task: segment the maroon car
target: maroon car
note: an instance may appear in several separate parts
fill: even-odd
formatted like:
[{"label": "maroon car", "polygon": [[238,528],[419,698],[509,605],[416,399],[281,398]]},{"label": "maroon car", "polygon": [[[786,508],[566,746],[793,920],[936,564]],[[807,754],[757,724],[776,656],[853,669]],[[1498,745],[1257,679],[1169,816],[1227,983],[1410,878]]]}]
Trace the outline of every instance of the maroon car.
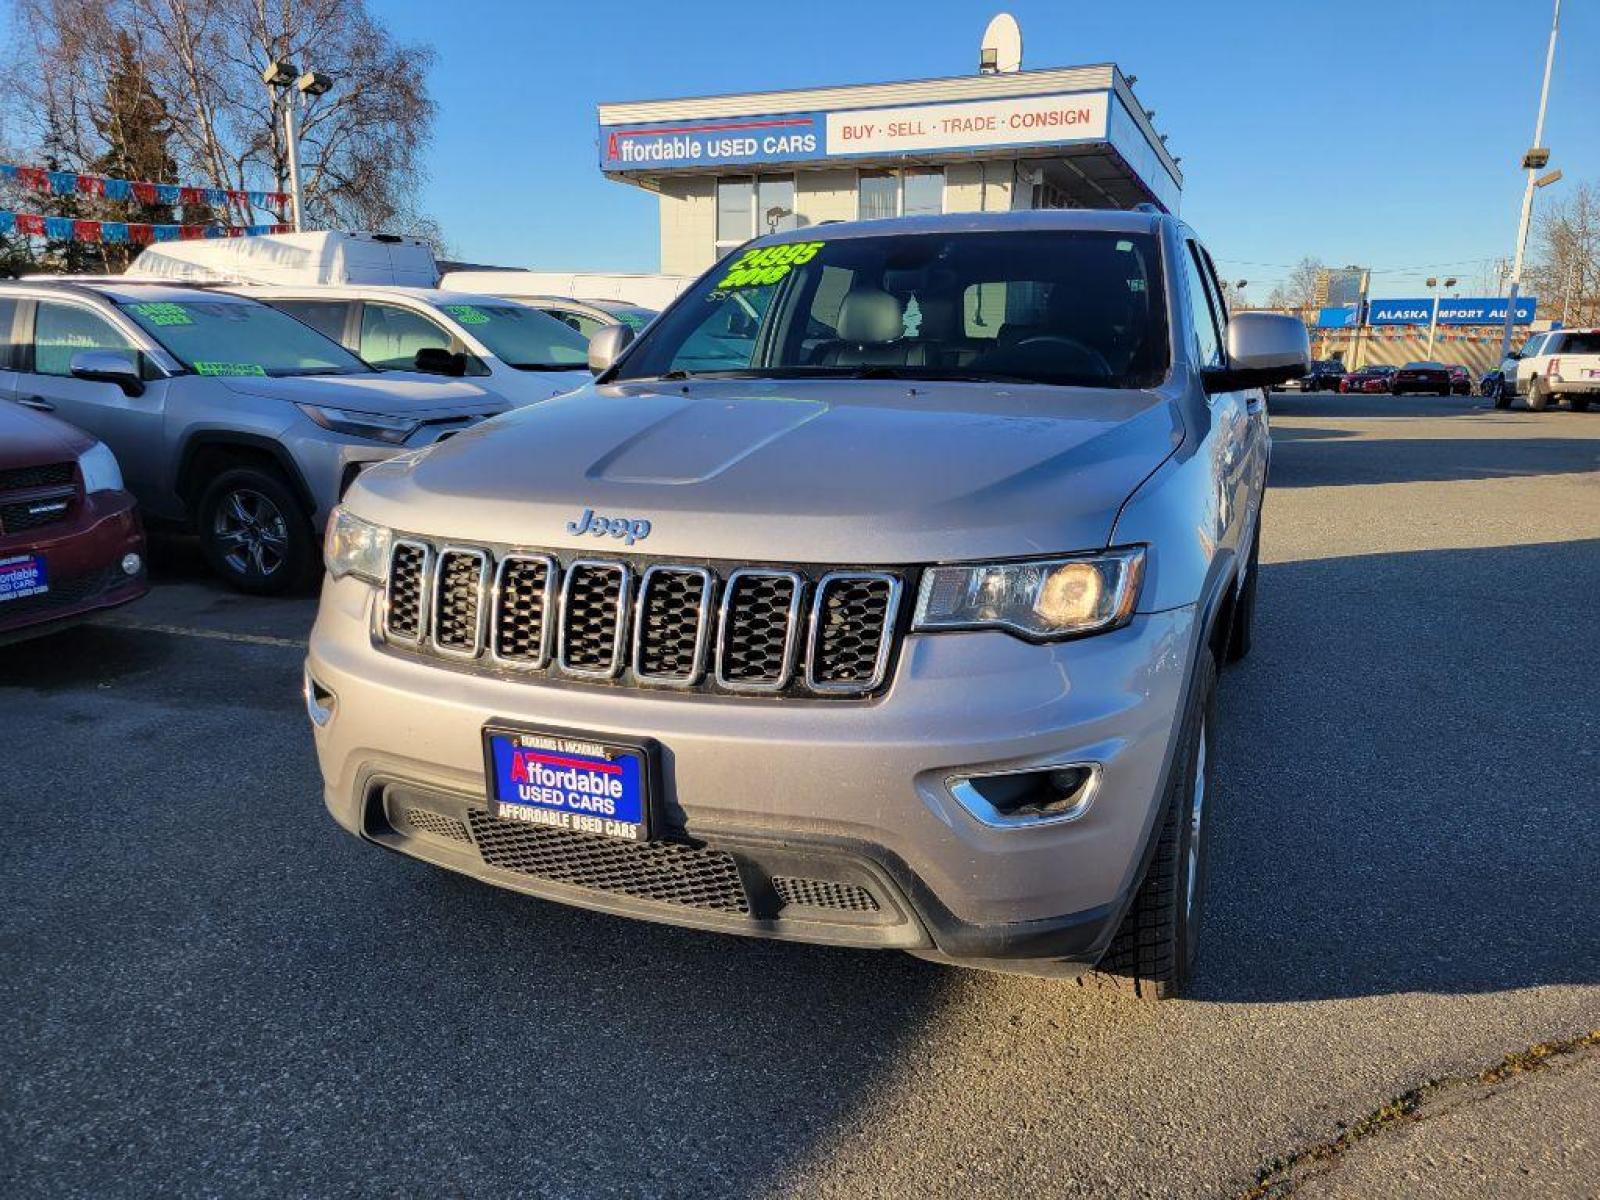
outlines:
[{"label": "maroon car", "polygon": [[1396,395],[1419,393],[1447,396],[1451,394],[1451,378],[1449,368],[1441,363],[1429,361],[1413,361],[1405,364],[1391,376],[1391,392]]},{"label": "maroon car", "polygon": [[1360,393],[1387,393],[1396,368],[1386,365],[1370,365],[1348,373],[1340,380],[1338,389],[1341,394]]},{"label": "maroon car", "polygon": [[76,428],[8,401],[0,401],[0,644],[46,632],[61,623],[136,599],[147,592],[143,531],[132,496],[126,491],[115,458],[106,446]]}]

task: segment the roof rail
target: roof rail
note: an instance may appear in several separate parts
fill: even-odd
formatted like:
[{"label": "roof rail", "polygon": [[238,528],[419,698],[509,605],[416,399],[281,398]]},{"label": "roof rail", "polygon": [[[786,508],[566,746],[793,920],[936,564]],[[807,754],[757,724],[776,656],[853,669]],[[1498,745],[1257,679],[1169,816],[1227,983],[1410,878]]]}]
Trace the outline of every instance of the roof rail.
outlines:
[{"label": "roof rail", "polygon": [[1133,207],[1133,211],[1157,215],[1162,215],[1162,209],[1153,202],[1146,201],[1137,203]]}]

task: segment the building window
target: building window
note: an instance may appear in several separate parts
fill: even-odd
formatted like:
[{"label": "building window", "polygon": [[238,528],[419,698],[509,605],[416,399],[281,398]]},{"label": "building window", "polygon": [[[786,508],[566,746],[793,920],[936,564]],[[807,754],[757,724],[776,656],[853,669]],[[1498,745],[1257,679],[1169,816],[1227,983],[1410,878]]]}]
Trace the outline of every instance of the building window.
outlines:
[{"label": "building window", "polygon": [[757,193],[756,216],[758,235],[792,230],[797,228],[799,223],[795,208],[795,181],[793,176],[770,176],[757,179]]},{"label": "building window", "polygon": [[862,221],[900,216],[916,216],[942,213],[944,209],[944,173],[942,169],[909,169],[902,171],[861,171],[858,175],[858,215]]},{"label": "building window", "polygon": [[721,178],[716,183],[716,253],[720,258],[753,237],[796,229],[801,222],[795,211],[796,194],[794,176],[777,176]]}]

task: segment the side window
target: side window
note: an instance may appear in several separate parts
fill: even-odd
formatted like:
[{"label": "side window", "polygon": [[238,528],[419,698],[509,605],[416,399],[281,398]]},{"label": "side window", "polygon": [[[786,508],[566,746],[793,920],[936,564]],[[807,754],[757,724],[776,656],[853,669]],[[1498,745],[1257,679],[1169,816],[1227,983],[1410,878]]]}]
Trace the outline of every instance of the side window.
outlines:
[{"label": "side window", "polygon": [[267,301],[272,306],[302,322],[331,340],[342,343],[351,302],[318,301],[293,299]]},{"label": "side window", "polygon": [[34,371],[39,374],[65,377],[70,375],[70,363],[74,354],[88,350],[109,350],[123,352],[136,369],[140,366],[138,353],[129,340],[100,315],[79,306],[40,300],[36,310],[34,341]]},{"label": "side window", "polygon": [[426,318],[407,309],[369,301],[364,304],[358,355],[374,366],[386,370],[409,370],[414,368],[417,352],[428,347],[451,351],[453,339],[447,331]]},{"label": "side window", "polygon": [[565,323],[586,338],[591,338],[605,323],[589,315],[568,310],[548,309],[549,314]]},{"label": "side window", "polygon": [[1203,274],[1196,243],[1188,241],[1183,257],[1184,269],[1190,316],[1195,333],[1196,363],[1202,368],[1223,366],[1222,340],[1216,308]]},{"label": "side window", "polygon": [[0,298],[0,371],[15,370],[20,366],[18,350],[15,337],[15,325],[17,317],[18,304],[16,300]]},{"label": "side window", "polygon": [[1530,338],[1523,346],[1520,352],[1522,357],[1532,357],[1542,352],[1542,348],[1548,336],[1544,334],[1538,334]]},{"label": "side window", "polygon": [[668,369],[699,370],[735,370],[749,367],[753,361],[764,317],[778,288],[762,287],[732,294],[723,302],[715,305],[695,330],[684,339]]}]

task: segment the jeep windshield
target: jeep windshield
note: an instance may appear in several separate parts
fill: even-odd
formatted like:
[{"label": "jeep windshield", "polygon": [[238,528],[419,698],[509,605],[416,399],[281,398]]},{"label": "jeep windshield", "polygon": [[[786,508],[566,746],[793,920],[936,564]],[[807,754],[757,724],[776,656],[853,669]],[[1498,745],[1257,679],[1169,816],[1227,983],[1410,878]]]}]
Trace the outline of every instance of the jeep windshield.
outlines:
[{"label": "jeep windshield", "polygon": [[210,301],[124,301],[118,306],[186,367],[200,375],[286,377],[290,376],[367,374],[374,369],[314,329],[277,310],[250,300],[220,300]]},{"label": "jeep windshield", "polygon": [[1151,387],[1166,376],[1169,360],[1166,306],[1157,239],[1150,235],[1093,231],[965,232],[794,240],[748,248],[727,258],[649,327],[618,367],[615,379],[715,377],[944,379],[1123,388]]}]

